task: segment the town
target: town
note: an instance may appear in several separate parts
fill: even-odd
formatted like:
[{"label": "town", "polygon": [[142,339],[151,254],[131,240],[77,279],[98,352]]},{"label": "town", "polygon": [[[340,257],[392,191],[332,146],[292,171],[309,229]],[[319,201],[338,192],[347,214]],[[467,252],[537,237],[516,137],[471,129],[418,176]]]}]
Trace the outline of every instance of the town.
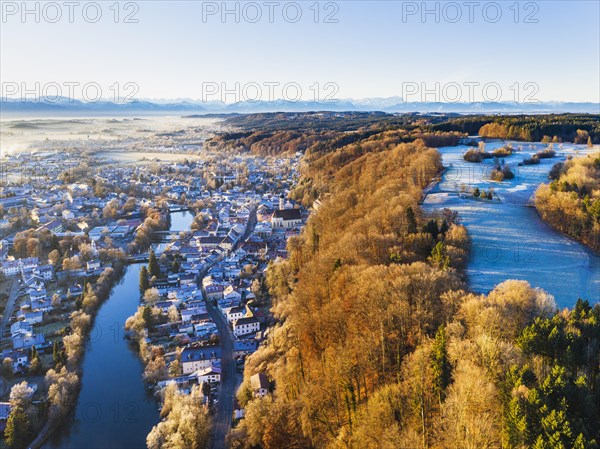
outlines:
[{"label": "town", "polygon": [[[13,409],[35,410],[37,419],[27,422],[25,438],[41,443],[54,431],[54,423],[73,411],[83,375],[81,365],[87,347],[85,342],[104,332],[94,320],[103,302],[115,295],[111,290],[127,270],[136,270],[139,290],[135,313],[121,325],[123,339],[138,352],[146,368],[137,380],[153,391],[160,404],[169,385],[175,385],[181,394],[189,394],[195,385],[201,387],[203,406],[226,424],[223,439],[231,422],[245,414],[234,399],[236,388],[241,384],[245,357],[254,352],[268,336],[272,322],[265,273],[270,262],[285,257],[288,238],[298,235],[310,212],[288,197],[297,179],[301,155],[270,157],[233,153],[223,154],[196,146],[179,145],[139,155],[138,159],[113,161],[95,150],[78,154],[75,149],[4,155],[1,159],[0,237],[2,331],[0,393],[0,430],[4,431]],[[265,375],[256,375],[256,395],[265,395],[268,388]],[[71,382],[61,396],[54,393],[53,387],[70,375]]]}]

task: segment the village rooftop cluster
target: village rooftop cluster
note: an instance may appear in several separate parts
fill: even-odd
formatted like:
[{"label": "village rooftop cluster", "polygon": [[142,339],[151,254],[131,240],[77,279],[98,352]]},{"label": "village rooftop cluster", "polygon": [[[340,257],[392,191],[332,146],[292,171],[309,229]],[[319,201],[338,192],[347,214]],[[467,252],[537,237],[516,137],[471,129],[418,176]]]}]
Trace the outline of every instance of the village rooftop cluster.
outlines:
[{"label": "village rooftop cluster", "polygon": [[[266,301],[267,289],[264,275],[269,262],[286,255],[286,239],[299,233],[309,213],[287,197],[298,176],[299,154],[280,158],[211,152],[195,153],[187,145],[169,151],[181,157],[160,163],[152,159],[117,163],[97,156],[94,151],[78,153],[75,149],[35,152],[1,156],[0,253],[2,333],[1,356],[3,376],[11,380],[0,387],[0,430],[6,423],[11,407],[7,401],[10,387],[26,381],[40,407],[47,399],[43,374],[49,369],[76,363],[83,348],[68,347],[76,317],[83,311],[93,316],[99,306],[91,301],[103,302],[126,264],[145,264],[140,277],[140,309],[127,323],[126,337],[138,344],[146,365],[144,379],[158,391],[172,382],[185,391],[195,384],[206,384],[206,404],[217,403],[224,357],[241,373],[245,356],[254,352],[267,335],[271,319]],[[223,352],[222,339],[231,339],[233,351]],[[141,327],[135,328],[136,317],[142,319]],[[144,357],[144,351],[153,351],[154,357]],[[179,230],[179,220],[187,223]]]}]

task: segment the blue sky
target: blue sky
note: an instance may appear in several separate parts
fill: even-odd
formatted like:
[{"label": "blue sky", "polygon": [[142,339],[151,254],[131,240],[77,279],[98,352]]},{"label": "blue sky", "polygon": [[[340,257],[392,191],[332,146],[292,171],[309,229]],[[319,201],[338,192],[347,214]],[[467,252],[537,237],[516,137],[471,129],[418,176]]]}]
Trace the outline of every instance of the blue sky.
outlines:
[{"label": "blue sky", "polygon": [[[257,84],[264,100],[271,81],[273,97],[283,98],[283,84],[293,83],[291,98],[298,87],[304,99],[322,98],[329,94],[337,98],[404,96],[416,101],[454,99],[461,101],[497,98],[496,88],[500,87],[502,100],[531,98],[543,101],[599,101],[600,67],[600,10],[598,1],[544,1],[530,2],[478,2],[470,8],[465,2],[425,2],[426,9],[439,12],[422,16],[424,2],[364,1],[311,2],[274,2],[270,24],[268,2],[229,2],[226,7],[240,11],[221,17],[223,2],[175,1],[120,2],[117,24],[112,1],[99,3],[102,17],[92,24],[97,8],[81,1],[73,11],[73,23],[69,22],[68,7],[57,1],[62,18],[56,19],[57,9],[44,3],[29,2],[28,8],[40,11],[22,17],[21,2],[3,2],[0,29],[0,74],[4,96],[16,86],[40,92],[47,87],[49,96],[57,90],[48,83],[57,83],[63,95],[82,98],[82,86],[91,82],[100,87],[103,98],[112,98],[118,85],[121,96],[131,93],[134,98],[168,99],[185,98],[232,101],[255,96]],[[483,99],[483,86],[492,83],[491,89]],[[124,23],[128,12],[138,23]],[[80,83],[69,91],[66,82]],[[251,23],[259,10],[262,16],[256,23]],[[302,17],[292,23],[299,10]],[[332,23],[324,23],[328,15]]]}]

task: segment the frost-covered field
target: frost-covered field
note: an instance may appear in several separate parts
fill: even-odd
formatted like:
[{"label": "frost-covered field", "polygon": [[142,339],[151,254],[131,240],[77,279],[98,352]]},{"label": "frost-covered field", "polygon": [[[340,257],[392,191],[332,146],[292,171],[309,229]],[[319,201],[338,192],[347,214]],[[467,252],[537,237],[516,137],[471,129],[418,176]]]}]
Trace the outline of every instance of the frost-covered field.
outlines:
[{"label": "frost-covered field", "polygon": [[[546,148],[548,144],[533,144],[514,142],[494,141],[486,143],[486,152],[510,143],[517,152],[504,159],[515,175],[515,179],[492,183],[488,178],[495,165],[491,158],[481,163],[469,163],[463,160],[463,154],[471,147],[463,146],[439,148],[444,164],[448,167],[441,181],[428,195],[423,205],[424,211],[435,212],[447,207],[458,212],[472,239],[472,248],[467,272],[471,288],[479,292],[487,292],[505,279],[524,279],[554,295],[559,307],[572,306],[579,297],[600,303],[600,257],[579,243],[555,231],[539,219],[534,208],[530,207],[532,196],[539,184],[548,181],[547,177],[552,165],[565,159],[567,155],[584,155],[597,150],[574,144],[554,145],[557,155],[550,159],[542,159],[539,165],[517,167],[519,162]],[[499,198],[492,201],[477,200],[468,194],[458,195],[465,187],[469,190],[476,187],[487,191],[491,186]]]}]

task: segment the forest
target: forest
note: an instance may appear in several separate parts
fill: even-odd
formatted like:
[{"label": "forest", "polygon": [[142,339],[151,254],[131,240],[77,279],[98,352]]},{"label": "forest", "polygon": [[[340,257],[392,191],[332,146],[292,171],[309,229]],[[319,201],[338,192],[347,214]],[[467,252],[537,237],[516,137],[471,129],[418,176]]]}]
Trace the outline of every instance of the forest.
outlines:
[{"label": "forest", "polygon": [[554,166],[551,175],[555,179],[549,184],[543,184],[537,190],[535,196],[535,205],[542,219],[552,226],[589,246],[597,251],[600,251],[600,157],[597,153],[589,156],[569,159],[566,163],[559,163]]},{"label": "forest", "polygon": [[[600,441],[600,307],[581,299],[573,310],[557,311],[553,297],[523,281],[507,280],[483,296],[467,290],[463,271],[469,252],[469,237],[457,214],[445,209],[439,216],[425,216],[419,206],[423,190],[442,170],[440,154],[421,139],[404,141],[414,130],[385,129],[340,146],[321,141],[307,148],[300,182],[290,196],[308,206],[318,199],[319,203],[300,236],[288,239],[288,259],[269,266],[267,282],[277,325],[271,329],[267,343],[247,360],[238,399],[247,414],[229,434],[231,448],[245,449],[307,448],[366,449],[597,448]],[[256,398],[249,378],[256,373],[264,373],[270,381],[270,394],[263,399]]]},{"label": "forest", "polygon": [[549,114],[547,115],[496,116],[479,116],[449,117],[447,121],[441,123],[433,124],[433,129],[443,131],[455,131],[489,138],[506,139],[535,142],[571,142],[580,144],[593,143],[600,143],[600,116],[589,114]]},{"label": "forest", "polygon": [[581,144],[600,143],[600,115],[576,114],[517,116],[460,116],[456,114],[391,114],[380,112],[311,112],[307,113],[270,113],[226,116],[225,124],[234,129],[221,133],[207,142],[207,148],[223,151],[251,151],[256,154],[271,155],[283,153],[292,154],[298,151],[331,152],[343,147],[370,139],[389,138],[392,133],[398,143],[409,143],[421,138],[429,147],[454,146],[469,135],[479,135],[483,137],[523,141],[555,143],[570,142]]},{"label": "forest", "polygon": [[444,119],[437,116],[425,117],[415,114],[407,114],[399,116],[382,113],[328,113],[279,114],[275,113],[240,116],[227,119],[226,124],[236,127],[236,131],[222,133],[208,142],[206,147],[223,151],[250,151],[258,155],[292,154],[298,151],[305,152],[309,150],[314,153],[330,152],[348,145],[372,138],[377,139],[385,138],[389,140],[393,134],[396,142],[410,142],[421,138],[428,146],[435,147],[457,145],[466,134],[454,131],[441,131],[432,129],[432,124]]}]

